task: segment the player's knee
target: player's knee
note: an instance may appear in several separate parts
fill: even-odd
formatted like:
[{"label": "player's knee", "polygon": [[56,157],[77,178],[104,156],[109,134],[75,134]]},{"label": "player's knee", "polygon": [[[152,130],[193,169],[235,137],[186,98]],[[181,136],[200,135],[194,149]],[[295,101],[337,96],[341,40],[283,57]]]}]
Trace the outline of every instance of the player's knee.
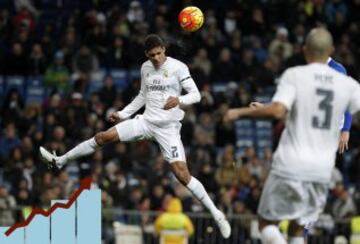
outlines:
[{"label": "player's knee", "polygon": [[304,226],[302,226],[296,223],[296,221],[290,221],[289,226],[288,232],[289,236],[303,236],[304,234]]},{"label": "player's knee", "polygon": [[95,140],[98,145],[101,146],[105,145],[105,144],[110,142],[110,137],[105,133],[107,132],[98,132],[95,136]]},{"label": "player's knee", "polygon": [[269,225],[273,225],[277,226],[278,223],[275,221],[269,221],[262,218],[260,218],[259,221],[259,230],[262,231],[265,227]]}]

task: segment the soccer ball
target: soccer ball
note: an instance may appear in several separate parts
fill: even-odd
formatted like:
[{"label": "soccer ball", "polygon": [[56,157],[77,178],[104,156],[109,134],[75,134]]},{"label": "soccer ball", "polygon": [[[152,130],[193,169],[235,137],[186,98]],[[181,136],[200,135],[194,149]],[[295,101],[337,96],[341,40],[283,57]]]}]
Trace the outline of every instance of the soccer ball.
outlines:
[{"label": "soccer ball", "polygon": [[197,31],[203,24],[204,20],[204,16],[202,11],[198,8],[194,6],[190,6],[185,8],[179,13],[178,19],[180,26],[185,30],[191,32]]}]

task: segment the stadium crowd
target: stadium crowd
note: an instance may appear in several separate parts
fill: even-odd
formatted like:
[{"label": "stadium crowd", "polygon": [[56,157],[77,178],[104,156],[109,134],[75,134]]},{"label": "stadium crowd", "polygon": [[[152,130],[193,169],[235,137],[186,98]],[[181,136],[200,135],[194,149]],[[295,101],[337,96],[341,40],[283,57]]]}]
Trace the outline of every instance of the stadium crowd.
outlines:
[{"label": "stadium crowd", "polygon": [[[181,198],[185,212],[200,212],[205,211],[172,176],[155,143],[144,141],[130,144],[116,143],[105,147],[89,157],[70,164],[58,172],[49,170],[39,161],[38,149],[41,144],[61,154],[95,133],[111,126],[105,119],[109,111],[119,110],[129,103],[138,92],[140,81],[136,74],[127,80],[128,84],[119,89],[111,75],[99,76],[101,70],[121,69],[129,71],[138,70],[145,59],[142,42],[145,35],[152,32],[160,34],[168,43],[168,54],[178,58],[187,63],[202,95],[202,101],[195,106],[185,108],[186,114],[182,128],[182,136],[191,171],[204,185],[217,204],[227,214],[255,214],[263,183],[270,166],[273,148],[265,148],[260,154],[253,145],[239,154],[234,124],[223,122],[222,115],[228,106],[246,106],[255,99],[255,95],[275,86],[277,78],[286,67],[304,63],[301,49],[305,34],[310,27],[323,25],[330,29],[335,39],[336,52],[332,58],[344,64],[350,76],[360,80],[360,14],[360,0],[248,1],[191,1],[187,0],[121,1],[104,0],[92,1],[0,0],[0,72],[3,77],[17,75],[27,77],[42,76],[48,93],[42,103],[28,103],[24,94],[16,89],[8,89],[1,100],[0,171],[0,226],[9,225],[19,218],[10,211],[3,211],[18,206],[47,206],[51,199],[67,198],[77,186],[78,179],[90,175],[102,190],[103,206],[144,211],[149,210],[162,211],[172,195]],[[329,205],[326,210],[335,220],[355,215],[360,207],[360,118],[353,118],[349,151],[338,157],[333,188],[329,197]],[[175,14],[183,7],[194,3],[203,10],[206,16],[203,28],[194,34],[181,31]],[[283,121],[273,121],[274,148],[281,132]],[[91,83],[100,77],[103,81],[101,88],[90,91]],[[224,91],[214,93],[213,88],[216,84],[225,87]],[[111,214],[103,217],[110,222],[116,218]]]}]

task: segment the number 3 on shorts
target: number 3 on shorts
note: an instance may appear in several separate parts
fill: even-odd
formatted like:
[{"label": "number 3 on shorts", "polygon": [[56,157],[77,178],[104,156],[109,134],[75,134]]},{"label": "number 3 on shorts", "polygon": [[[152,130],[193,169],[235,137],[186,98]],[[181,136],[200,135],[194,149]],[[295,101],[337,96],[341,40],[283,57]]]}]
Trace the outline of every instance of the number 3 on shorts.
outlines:
[{"label": "number 3 on shorts", "polygon": [[173,158],[177,158],[179,155],[178,154],[178,150],[177,146],[172,146],[171,148],[172,156]]}]

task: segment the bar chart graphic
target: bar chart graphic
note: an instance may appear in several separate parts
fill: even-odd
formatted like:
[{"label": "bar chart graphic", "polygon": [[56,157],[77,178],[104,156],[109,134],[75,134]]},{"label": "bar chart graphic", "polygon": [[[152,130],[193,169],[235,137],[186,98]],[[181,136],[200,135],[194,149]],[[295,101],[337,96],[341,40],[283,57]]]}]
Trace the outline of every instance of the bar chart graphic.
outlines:
[{"label": "bar chart graphic", "polygon": [[0,227],[0,243],[3,244],[87,244],[101,244],[101,190],[97,189],[91,189],[91,178],[86,178],[81,181],[80,186],[68,200],[52,200],[51,206],[48,210],[40,209],[33,209],[31,213],[23,222],[17,223],[9,227]]}]

